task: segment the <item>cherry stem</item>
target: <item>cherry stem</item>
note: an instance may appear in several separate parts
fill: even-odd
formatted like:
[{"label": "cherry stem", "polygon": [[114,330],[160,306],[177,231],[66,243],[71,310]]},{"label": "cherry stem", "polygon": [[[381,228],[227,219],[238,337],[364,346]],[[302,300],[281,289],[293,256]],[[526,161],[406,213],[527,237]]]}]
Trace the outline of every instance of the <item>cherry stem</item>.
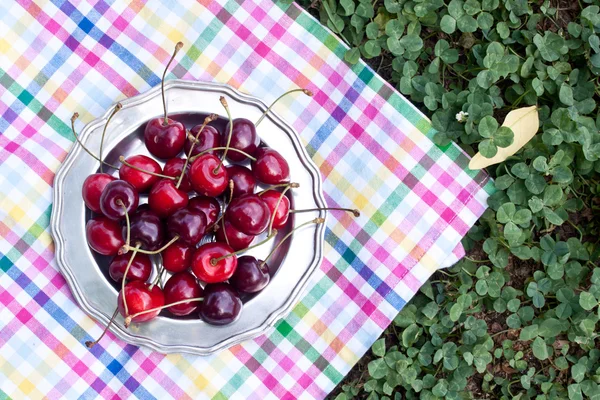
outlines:
[{"label": "cherry stem", "polygon": [[100,336],[94,341],[86,341],[85,343],[86,347],[91,348],[97,344],[104,336],[114,321],[118,313],[118,307],[117,307],[107,325]]},{"label": "cherry stem", "polygon": [[174,180],[178,178],[175,177],[169,176],[163,174],[157,173],[151,171],[145,170],[132,164],[127,161],[126,160],[124,156],[119,156],[119,161],[123,164],[131,168],[144,173],[166,179]]},{"label": "cherry stem", "polygon": [[75,130],[74,123],[74,122],[79,116],[79,115],[76,111],[71,118],[71,124],[72,132],[78,144],[93,158],[99,162],[102,167],[102,163],[103,164],[111,168],[118,170],[119,168],[113,165],[103,161],[98,157],[91,152],[80,140]]},{"label": "cherry stem", "polygon": [[296,227],[284,236],[277,244],[267,256],[261,263],[261,265],[265,265],[267,261],[277,250],[295,231],[300,229],[301,228],[310,224],[321,224],[325,222],[325,218],[316,218],[314,219],[303,223]]},{"label": "cherry stem", "polygon": [[[226,147],[214,147],[205,150],[190,158],[190,162],[194,161],[199,157],[209,152],[217,150],[225,150],[228,148]],[[230,151],[234,151],[239,153],[245,156],[251,160],[256,162],[256,158],[241,150],[232,147],[227,149]],[[217,168],[214,169],[217,170]]]},{"label": "cherry stem", "polygon": [[132,254],[129,260],[124,273],[122,281],[121,290],[121,294],[123,297],[123,301],[124,305],[125,315],[128,315],[128,308],[125,293],[125,284],[127,275],[134,259],[141,246],[141,242],[138,242],[133,250]]},{"label": "cherry stem", "polygon": [[[232,200],[233,199],[234,181],[230,179],[229,182],[229,197],[227,202],[224,207],[223,211],[217,220],[214,225],[214,229],[215,231],[219,229],[218,226],[218,222],[223,221],[222,225],[224,230],[224,218],[225,212]],[[226,235],[225,235],[228,246],[229,242]]]},{"label": "cherry stem", "polygon": [[[221,229],[223,229],[223,232],[227,245],[230,245],[230,243],[228,239],[227,231],[225,229],[225,222],[224,218],[221,218]],[[216,224],[215,223],[215,228],[218,229],[218,225]]]},{"label": "cherry stem", "polygon": [[222,166],[223,163],[226,157],[227,153],[229,149],[230,143],[232,137],[233,127],[233,123],[232,116],[229,109],[228,104],[225,98],[226,97],[221,96],[220,101],[226,112],[229,120],[229,132],[224,152],[222,156],[219,164],[215,169],[213,173],[216,174]]},{"label": "cherry stem", "polygon": [[227,255],[216,258],[211,258],[210,262],[212,266],[216,266],[218,262],[230,257],[247,251],[260,246],[264,244],[270,240],[272,238],[276,236],[277,232],[277,230],[273,230],[264,240],[256,244],[240,250],[227,254]]},{"label": "cherry stem", "polygon": [[328,207],[324,208],[319,208],[305,209],[293,210],[289,210],[290,213],[299,213],[317,211],[327,210],[334,211],[343,211],[351,213],[356,217],[360,217],[360,211],[357,209],[342,208],[334,207]]},{"label": "cherry stem", "polygon": [[256,194],[259,196],[260,196],[266,192],[270,190],[271,190],[282,187],[287,187],[296,188],[300,187],[299,183],[291,182],[293,183],[285,183],[272,185],[261,191]]},{"label": "cherry stem", "polygon": [[284,190],[282,191],[278,200],[275,206],[273,214],[270,219],[269,228],[268,232],[270,233],[272,231],[272,227],[276,216],[279,205],[280,205],[283,198],[288,190],[294,187],[298,187],[299,186],[297,183],[295,184],[290,183],[290,184],[286,186]]},{"label": "cherry stem", "polygon": [[201,133],[208,124],[209,123],[217,119],[219,117],[215,114],[211,114],[205,118],[203,123],[198,131],[197,135],[194,137],[190,134],[194,140],[192,140],[192,143],[187,155],[182,171],[176,186],[177,190],[180,186],[182,181],[189,163],[190,157],[195,146],[198,141],[198,138]]},{"label": "cherry stem", "polygon": [[130,244],[130,221],[127,208],[121,199],[119,199],[115,202],[123,208],[125,214],[126,226],[126,245],[129,246]]},{"label": "cherry stem", "polygon": [[[179,236],[177,235],[174,237],[166,244],[161,248],[157,250],[153,251],[138,249],[137,251],[144,254],[152,255],[157,254],[163,251],[178,240]],[[125,245],[124,247],[130,248],[130,246]]]},{"label": "cherry stem", "polygon": [[271,103],[271,104],[258,120],[255,124],[255,127],[259,127],[258,126],[269,112],[270,112],[272,108],[279,100],[288,95],[297,92],[302,92],[307,95],[312,97],[314,95],[313,94],[310,90],[306,89],[302,89],[298,88],[300,89],[293,89],[289,91],[284,93]]},{"label": "cherry stem", "polygon": [[183,42],[178,42],[175,47],[174,51],[163,73],[163,74],[161,82],[161,91],[164,111],[164,115],[163,126],[164,126],[168,125],[167,118],[168,120],[167,114],[167,110],[165,97],[164,84],[166,74],[171,64],[178,52],[183,46]]},{"label": "cherry stem", "polygon": [[149,313],[165,309],[166,308],[182,304],[184,304],[196,301],[202,301],[204,300],[204,297],[194,298],[189,299],[181,300],[150,309],[139,312],[125,318],[124,326],[127,327],[132,323],[133,318]]},{"label": "cherry stem", "polygon": [[[101,138],[99,153],[99,159],[102,160],[103,158],[103,147],[105,135],[108,125],[111,120],[116,113],[122,108],[122,104],[121,103],[117,103],[114,108],[112,112],[109,116],[103,130]],[[100,172],[103,173],[103,165],[101,161],[100,168]]]}]

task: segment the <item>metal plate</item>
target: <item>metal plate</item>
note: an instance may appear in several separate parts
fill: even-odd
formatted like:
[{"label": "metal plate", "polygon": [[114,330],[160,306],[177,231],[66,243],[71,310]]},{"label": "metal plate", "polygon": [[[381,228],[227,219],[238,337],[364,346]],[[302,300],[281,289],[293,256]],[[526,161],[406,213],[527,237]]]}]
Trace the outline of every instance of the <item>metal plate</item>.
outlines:
[{"label": "metal plate", "polygon": [[[287,245],[281,247],[281,251],[268,261],[273,275],[270,283],[263,291],[251,298],[246,299],[240,318],[232,324],[223,327],[209,325],[198,319],[173,319],[165,312],[150,322],[131,325],[127,330],[120,315],[110,330],[122,340],[135,345],[143,345],[164,353],[181,352],[206,355],[261,335],[287,314],[298,300],[310,276],[322,260],[324,226],[311,224],[293,234]],[[79,146],[74,146],[54,178],[54,201],[51,219],[51,229],[55,244],[57,263],[80,307],[89,315],[103,324],[107,324],[115,309],[118,290],[106,273],[109,258],[95,255],[87,245],[84,225],[91,215],[84,205],[81,195],[82,184],[87,176],[98,171],[99,163],[92,158]],[[204,116],[210,113],[225,114],[219,101],[219,96],[225,96],[234,118],[241,117],[256,121],[267,107],[261,100],[239,92],[230,86],[222,84],[176,80],[165,82],[168,109],[170,115],[178,115],[188,128],[203,121]],[[263,120],[257,131],[262,140],[285,157],[291,169],[291,180],[300,184],[299,188],[288,192],[295,209],[325,207],[319,171],[309,157],[296,132],[273,112]],[[147,121],[163,114],[160,87],[155,87],[147,93],[122,101],[123,109],[112,119],[106,134],[104,147],[107,161],[117,165],[119,155],[148,154],[143,142],[143,130]],[[87,124],[81,133],[81,139],[91,151],[98,153],[101,135],[112,106],[104,116]],[[324,211],[290,215],[287,229],[316,217],[325,217]],[[273,242],[248,252],[258,258],[266,256],[273,246]],[[108,168],[109,172],[118,177],[118,172]]]}]

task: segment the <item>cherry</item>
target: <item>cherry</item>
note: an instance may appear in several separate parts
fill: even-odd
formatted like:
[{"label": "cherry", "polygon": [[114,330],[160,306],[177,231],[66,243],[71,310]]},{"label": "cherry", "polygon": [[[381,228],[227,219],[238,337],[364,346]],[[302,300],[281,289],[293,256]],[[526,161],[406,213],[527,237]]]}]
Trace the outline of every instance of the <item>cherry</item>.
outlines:
[{"label": "cherry", "polygon": [[[119,292],[118,301],[118,309],[122,316],[126,318],[138,313],[162,306],[166,303],[163,292],[157,285],[153,285],[140,281],[131,281],[124,286],[124,290]],[[143,322],[148,321],[156,317],[161,311],[157,310],[134,317],[130,321],[137,322]],[[126,320],[126,327],[128,325]]]},{"label": "cherry", "polygon": [[[230,256],[234,251],[230,246],[224,243],[214,242],[202,244],[193,254],[191,270],[201,280],[208,283],[222,282],[230,278],[233,274],[237,265],[237,257],[234,255]],[[223,258],[217,261],[221,257],[225,257]]]},{"label": "cherry", "polygon": [[132,213],[137,209],[139,201],[139,195],[132,185],[125,181],[121,180],[116,180],[107,184],[100,197],[100,207],[103,214],[107,217],[116,220],[125,217],[125,213]]},{"label": "cherry", "polygon": [[186,138],[186,130],[183,124],[167,117],[167,110],[164,89],[164,82],[166,73],[171,63],[183,45],[181,42],[178,42],[172,55],[164,71],[161,82],[161,91],[163,103],[164,117],[158,117],[151,120],[147,123],[144,134],[145,143],[150,153],[159,158],[165,159],[174,157],[182,151]]},{"label": "cherry", "polygon": [[[221,135],[217,129],[212,126],[205,126],[202,129],[203,123],[195,126],[191,129],[184,146],[185,153],[189,154],[196,137],[198,138],[193,149],[190,156],[194,156],[206,150],[220,146],[221,140]],[[209,154],[218,155],[218,150],[211,150],[206,153]]]},{"label": "cherry", "polygon": [[108,256],[116,255],[121,247],[125,244],[121,232],[121,226],[119,222],[114,220],[109,219],[103,216],[98,216],[88,220],[86,227],[86,235],[89,246],[95,251],[100,254]]},{"label": "cherry", "polygon": [[172,180],[163,179],[157,182],[152,188],[148,197],[148,203],[151,209],[157,213],[161,217],[166,217],[172,214],[179,209],[184,208],[187,204],[189,199],[187,193],[177,188]]},{"label": "cherry", "polygon": [[123,180],[129,183],[139,192],[144,192],[151,188],[160,178],[159,176],[147,173],[139,170],[149,171],[156,174],[162,174],[163,171],[158,162],[144,155],[134,155],[124,160],[128,163],[121,165],[119,172],[119,177]]},{"label": "cherry", "polygon": [[159,117],[151,120],[147,123],[144,134],[145,143],[150,153],[159,158],[166,159],[177,156],[181,151],[184,145],[186,132],[183,124],[170,118],[164,119]]},{"label": "cherry", "polygon": [[260,147],[255,153],[256,161],[252,161],[251,165],[253,173],[260,182],[273,185],[289,182],[290,176],[290,171],[289,166],[281,154],[273,149],[266,147]]},{"label": "cherry", "polygon": [[234,181],[233,197],[238,197],[245,194],[253,194],[256,187],[256,180],[254,176],[251,171],[247,168],[243,166],[237,165],[231,165],[226,167],[229,179]]},{"label": "cherry", "polygon": [[176,242],[167,248],[161,253],[162,257],[163,267],[168,271],[174,273],[184,271],[191,266],[193,252],[196,248]]},{"label": "cherry", "polygon": [[167,221],[167,231],[170,237],[179,236],[179,241],[190,246],[195,246],[201,239],[205,235],[207,223],[204,213],[192,211],[186,208],[184,208],[177,211],[170,216]]},{"label": "cherry", "polygon": [[92,211],[96,213],[101,213],[100,202],[100,197],[104,189],[108,184],[116,179],[116,178],[105,173],[96,173],[88,176],[85,180],[82,187],[82,195],[85,205]]},{"label": "cherry", "polygon": [[[172,158],[165,163],[163,170],[164,175],[170,176],[178,179],[181,175],[185,164],[185,160],[181,158]],[[189,179],[189,167],[186,167],[186,171],[182,179],[180,184],[179,189],[185,192],[189,192],[193,190]]]},{"label": "cherry", "polygon": [[[183,301],[181,300],[193,299],[202,297],[203,292],[196,279],[190,272],[180,272],[170,277],[164,287],[165,303],[168,304]],[[168,310],[173,314],[177,316],[184,316],[196,311],[201,304],[199,301],[194,301],[175,305],[168,307]]]},{"label": "cherry", "polygon": [[[276,229],[280,229],[287,224],[290,208],[290,201],[288,197],[284,195],[282,198],[281,193],[274,190],[267,190],[260,195],[261,199],[266,203],[270,210],[273,219],[272,228]],[[274,209],[277,207],[277,210]]]},{"label": "cherry", "polygon": [[220,160],[215,156],[210,154],[204,154],[194,160],[190,170],[190,181],[192,186],[195,191],[204,196],[215,197],[223,193],[227,187],[228,183],[227,169],[221,166]]},{"label": "cherry", "polygon": [[[136,255],[131,264],[126,279],[129,281],[139,280],[145,282],[149,279],[152,271],[152,264],[149,256],[142,254],[136,254]],[[109,265],[109,275],[115,282],[120,283],[123,278],[128,263],[130,259],[130,254],[124,254],[122,255],[118,255],[113,259]]]},{"label": "cherry", "polygon": [[[230,147],[240,150],[253,156],[260,143],[260,139],[256,132],[255,124],[244,118],[237,118],[227,125],[224,132],[229,132],[231,123],[232,129],[232,134],[230,143]],[[232,161],[239,162],[244,160],[247,158],[243,154],[236,152],[229,152],[227,155],[228,159]],[[222,145],[225,146],[226,144],[227,137],[223,136],[222,141]]]},{"label": "cherry", "polygon": [[251,293],[255,293],[262,290],[269,283],[270,279],[269,270],[267,265],[262,260],[258,260],[252,256],[243,256],[238,258],[238,265],[233,275],[229,280],[232,286],[240,292]]},{"label": "cherry", "polygon": [[[154,251],[160,248],[165,236],[163,223],[158,215],[153,211],[144,206],[145,207],[139,209],[130,219],[130,239],[131,243],[140,243],[142,247],[146,250]],[[126,227],[123,227],[122,237],[126,237]]]},{"label": "cherry", "polygon": [[229,244],[231,248],[236,251],[244,249],[248,247],[253,241],[255,237],[254,235],[247,235],[243,233],[238,230],[228,221],[224,219],[223,225],[219,226],[219,228],[216,232],[216,239],[220,242]]},{"label": "cherry", "polygon": [[241,312],[243,305],[241,300],[230,285],[224,283],[208,284],[204,290],[204,298],[202,306],[200,310],[200,315],[205,322],[214,325],[225,325],[233,322],[237,319]]},{"label": "cherry", "polygon": [[249,194],[233,199],[230,204],[226,213],[226,217],[236,229],[248,235],[258,235],[266,229],[270,221],[271,213],[266,203],[257,194]]},{"label": "cherry", "polygon": [[207,223],[207,230],[209,230],[213,225],[217,221],[221,207],[219,203],[215,198],[202,196],[197,196],[190,199],[187,208],[192,211],[202,213],[205,215]]}]

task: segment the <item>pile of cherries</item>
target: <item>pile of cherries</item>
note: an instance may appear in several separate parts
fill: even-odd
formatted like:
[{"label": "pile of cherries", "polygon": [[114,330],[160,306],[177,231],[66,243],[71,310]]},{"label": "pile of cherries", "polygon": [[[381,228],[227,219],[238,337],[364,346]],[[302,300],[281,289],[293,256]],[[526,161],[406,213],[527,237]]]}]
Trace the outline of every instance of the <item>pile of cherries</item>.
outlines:
[{"label": "pile of cherries", "polygon": [[[100,162],[100,172],[88,176],[83,183],[82,192],[84,202],[93,213],[86,226],[87,241],[92,250],[101,255],[114,257],[109,265],[109,275],[120,287],[117,307],[111,323],[119,312],[125,319],[125,325],[152,320],[165,308],[174,316],[196,315],[209,324],[224,325],[234,322],[242,311],[244,295],[260,292],[271,281],[267,260],[294,231],[289,231],[263,261],[249,255],[237,256],[247,250],[261,245],[274,237],[276,233],[287,225],[290,213],[313,210],[292,210],[286,192],[299,186],[290,181],[290,168],[284,157],[275,150],[264,145],[255,131],[262,118],[256,124],[244,118],[233,119],[224,96],[220,100],[229,120],[223,132],[211,125],[219,116],[212,114],[188,131],[182,123],[168,117],[164,93],[164,79],[166,72],[182,44],[178,43],[163,75],[162,88],[164,115],[150,120],[145,127],[144,140],[148,152],[165,163],[162,167],[156,159],[143,155],[120,157],[121,164],[117,166],[103,162],[102,140],[98,157],[84,147],[89,154]],[[104,165],[118,170],[118,178],[102,171]],[[159,266],[153,281],[149,281],[153,271],[153,258]],[[311,223],[320,224],[324,219],[318,218],[299,225],[296,229]],[[122,105],[117,104],[107,121],[107,125]],[[253,245],[255,238],[264,233],[267,238]],[[172,274],[162,287],[162,277],[165,272]],[[147,204],[141,204],[140,194],[147,195]],[[74,135],[83,148],[74,130],[75,113],[71,121]],[[104,334],[97,341],[85,343],[91,348]],[[312,95],[308,90],[297,89],[305,94]],[[260,184],[268,187],[260,191]]]}]

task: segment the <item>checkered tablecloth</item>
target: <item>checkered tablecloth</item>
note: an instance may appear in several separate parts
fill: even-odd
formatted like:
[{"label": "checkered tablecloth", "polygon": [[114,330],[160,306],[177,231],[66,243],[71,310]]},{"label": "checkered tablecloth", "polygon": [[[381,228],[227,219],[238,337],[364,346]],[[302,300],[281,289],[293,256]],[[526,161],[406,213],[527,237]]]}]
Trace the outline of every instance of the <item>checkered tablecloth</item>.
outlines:
[{"label": "checkered tablecloth", "polygon": [[[322,398],[335,387],[432,273],[463,255],[460,240],[483,212],[492,187],[485,174],[467,170],[468,159],[454,144],[440,149],[430,139],[434,133],[428,119],[362,62],[352,67],[342,61],[346,46],[298,6],[265,0],[231,1],[93,1],[94,5],[76,0],[0,1],[0,398],[96,398],[172,398]],[[128,345],[110,334],[90,351],[82,343],[98,336],[103,328],[80,311],[57,267],[49,228],[53,175],[74,143],[67,121],[76,110],[81,116],[77,128],[105,112],[109,104],[156,86],[175,42],[182,40],[185,45],[169,77],[227,83],[270,102],[288,88],[307,87],[315,93],[314,97],[289,97],[274,109],[295,127],[322,174],[326,199],[330,205],[358,207],[363,213],[359,219],[337,214],[328,216],[324,261],[313,277],[299,305],[269,334],[206,358],[180,354],[165,355]]]}]

